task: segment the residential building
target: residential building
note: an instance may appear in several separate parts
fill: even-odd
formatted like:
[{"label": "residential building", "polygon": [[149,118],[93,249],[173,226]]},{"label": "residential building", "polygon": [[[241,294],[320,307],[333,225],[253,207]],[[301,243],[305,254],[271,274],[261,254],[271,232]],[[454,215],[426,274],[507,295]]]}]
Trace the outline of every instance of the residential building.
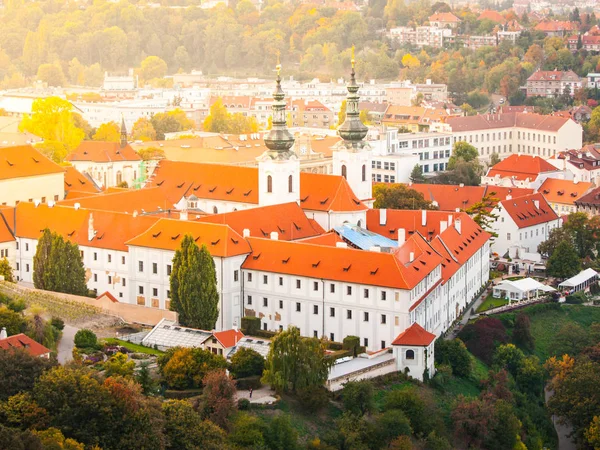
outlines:
[{"label": "residential building", "polygon": [[549,37],[559,37],[563,38],[572,34],[573,32],[578,30],[578,24],[575,22],[552,20],[543,20],[537,24],[534,28],[535,31],[540,31],[544,33]]},{"label": "residential building", "polygon": [[485,10],[480,13],[480,14],[477,20],[481,21],[484,20],[488,20],[498,24],[503,25],[507,23],[507,19],[501,14],[497,11],[491,10]]},{"label": "residential building", "polygon": [[439,124],[445,122],[451,117],[456,115],[453,113],[441,108],[429,108],[422,106],[404,106],[390,105],[387,110],[382,121],[383,124],[390,127],[403,128],[407,129],[411,132],[428,132],[435,124]]},{"label": "residential building", "polygon": [[12,216],[12,209],[7,207],[0,210],[4,215],[0,215],[0,260],[6,258],[13,269],[16,269],[16,252],[17,246],[15,237],[12,232],[8,222]]},{"label": "residential building", "polygon": [[567,38],[568,46],[571,51],[575,52],[579,50],[580,48],[589,52],[596,52],[600,51],[600,36],[596,35],[591,35],[587,33],[583,35],[574,35]]},{"label": "residential building", "polygon": [[581,148],[583,135],[582,127],[571,119],[557,116],[528,113],[513,112],[500,114],[485,114],[473,116],[457,117],[450,117],[445,120],[453,132],[453,143],[461,141],[468,142],[477,148],[481,159],[488,162],[493,152],[503,158],[513,154],[519,154],[533,155],[541,157],[551,157],[566,149]]},{"label": "residential building", "polygon": [[130,68],[127,73],[113,73],[105,72],[103,85],[102,89],[106,91],[134,91],[138,86],[138,75],[134,74],[134,69]]},{"label": "residential building", "polygon": [[564,173],[548,162],[540,157],[520,154],[513,154],[488,169],[486,175],[482,177],[481,183],[494,186],[499,186],[529,188],[537,188],[548,178],[560,178],[564,177]]},{"label": "residential building", "polygon": [[497,36],[493,35],[471,35],[464,37],[464,46],[473,50],[477,50],[480,48],[490,46],[495,48],[498,44],[498,40]]},{"label": "residential building", "polygon": [[4,326],[0,332],[0,350],[7,351],[14,350],[24,350],[32,356],[49,359],[50,357],[51,350],[22,333],[15,335],[7,336],[7,332]]},{"label": "residential building", "polygon": [[565,71],[546,71],[536,70],[527,80],[526,86],[527,90],[527,97],[539,96],[552,98],[562,95],[568,95],[573,96],[576,90],[581,89],[584,85],[582,79],[571,70]]},{"label": "residential building", "polygon": [[454,41],[453,29],[432,25],[430,26],[418,26],[414,28],[405,26],[392,28],[388,34],[391,39],[399,44],[410,45],[421,47],[428,47],[441,48]]},{"label": "residential building", "polygon": [[30,145],[10,147],[0,147],[0,157],[4,160],[0,168],[0,205],[5,206],[13,206],[21,202],[36,202],[40,203],[53,202],[64,199],[64,179],[65,169],[61,167],[43,155]]},{"label": "residential building", "polygon": [[570,150],[558,153],[555,157],[549,158],[547,161],[559,169],[569,173],[573,174],[573,181],[584,182],[591,182],[596,186],[600,186],[600,151],[597,144],[589,144],[578,150]]},{"label": "residential building", "polygon": [[600,215],[600,187],[597,187],[592,190],[575,201],[575,204],[577,208],[577,212],[582,212],[586,213],[590,217],[592,217]]},{"label": "residential building", "polygon": [[449,12],[443,12],[441,13],[435,13],[429,17],[429,21],[430,25],[435,27],[442,28],[450,28],[455,29],[461,21],[460,19],[453,14]]},{"label": "residential building", "polygon": [[507,255],[512,258],[539,261],[541,257],[537,251],[539,244],[548,239],[551,230],[561,226],[559,218],[540,192],[515,198],[507,199],[499,202],[492,212],[497,217],[492,226],[493,231],[498,235],[492,244],[492,251],[499,256]]},{"label": "residential building", "polygon": [[402,370],[407,369],[409,375],[422,381],[424,380],[424,374],[430,374],[435,372],[435,363],[434,344],[436,335],[427,331],[417,323],[414,323],[397,337],[392,343],[392,352],[395,357],[397,370]]},{"label": "residential building", "polygon": [[577,208],[575,202],[593,188],[593,184],[589,182],[582,182],[551,178],[547,178],[538,189],[538,192],[542,194],[548,203],[559,216],[567,215],[571,213],[576,212]]},{"label": "residential building", "polygon": [[587,87],[590,88],[594,89],[596,88],[600,88],[600,73],[592,72],[594,73],[588,73],[587,76]]}]

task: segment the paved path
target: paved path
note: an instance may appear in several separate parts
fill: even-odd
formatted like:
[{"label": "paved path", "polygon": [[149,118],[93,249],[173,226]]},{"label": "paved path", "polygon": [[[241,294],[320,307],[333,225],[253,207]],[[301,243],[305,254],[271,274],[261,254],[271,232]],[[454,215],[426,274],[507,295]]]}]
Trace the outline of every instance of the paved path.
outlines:
[{"label": "paved path", "polygon": [[72,351],[74,347],[74,337],[76,333],[79,329],[73,326],[65,324],[62,335],[57,347],[57,355],[59,364],[64,364],[72,359]]},{"label": "paved path", "polygon": [[[558,422],[558,418],[553,415],[552,420],[558,436],[559,441],[558,450],[577,450],[577,446],[568,435],[573,431],[571,426],[563,425]],[[553,394],[553,392],[546,389],[544,393],[546,402]]]},{"label": "paved path", "polygon": [[263,386],[259,389],[254,390],[252,394],[252,398],[249,397],[249,390],[240,390],[236,391],[236,398],[240,399],[244,398],[250,400],[250,403],[257,404],[269,404],[274,403],[278,400],[275,397],[275,392],[267,386]]},{"label": "paved path", "polygon": [[464,313],[460,319],[448,333],[446,334],[445,339],[450,340],[455,338],[464,325],[466,325],[471,318],[478,315],[475,312],[479,306],[483,303],[488,294],[487,289],[485,289],[482,293]]}]

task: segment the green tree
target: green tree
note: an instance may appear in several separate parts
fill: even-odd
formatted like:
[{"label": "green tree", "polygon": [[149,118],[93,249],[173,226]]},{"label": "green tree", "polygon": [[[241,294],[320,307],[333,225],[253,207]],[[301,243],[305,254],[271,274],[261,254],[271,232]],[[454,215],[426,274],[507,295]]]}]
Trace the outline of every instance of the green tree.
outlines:
[{"label": "green tree", "polygon": [[140,78],[144,81],[148,81],[157,78],[163,78],[166,74],[168,68],[166,62],[157,56],[148,56],[141,62],[141,66],[139,70]]},{"label": "green tree", "polygon": [[85,450],[84,444],[78,442],[73,439],[65,438],[64,434],[59,430],[55,428],[50,428],[40,431],[34,431],[34,433],[40,440],[43,446],[48,449],[79,450]]},{"label": "green tree", "polygon": [[198,449],[215,450],[219,450],[226,448],[225,443],[225,433],[218,426],[207,420],[202,420],[200,416],[194,409],[190,402],[183,400],[166,400],[162,405],[162,410],[165,420],[166,449],[179,450],[194,450]]},{"label": "green tree", "polygon": [[120,352],[117,352],[106,361],[103,366],[105,371],[106,376],[122,376],[128,378],[133,377],[135,366],[135,362],[132,360],[128,360],[128,356]]},{"label": "green tree", "polygon": [[572,237],[570,231],[569,231],[563,227],[551,229],[549,234],[548,239],[539,244],[537,249],[540,254],[547,257],[551,256],[554,251],[563,240],[570,244],[572,243]]},{"label": "green tree", "polygon": [[13,335],[17,334],[22,333],[26,330],[26,321],[22,314],[11,310],[4,305],[0,305],[0,330],[5,327],[8,335]]},{"label": "green tree", "polygon": [[35,100],[32,105],[32,114],[24,117],[19,126],[19,130],[23,131],[27,131],[42,138],[44,142],[40,148],[47,156],[57,162],[62,162],[66,155],[72,151],[80,144],[84,137],[84,132],[75,126],[73,114],[73,108],[70,102],[57,97],[49,97]]},{"label": "green tree", "polygon": [[48,86],[56,86],[61,87],[66,85],[66,80],[62,68],[59,64],[43,64],[39,66],[37,73],[37,78],[42,81],[48,84]]},{"label": "green tree", "polygon": [[519,313],[516,318],[512,336],[512,339],[515,345],[516,345],[523,350],[530,352],[534,351],[535,343],[534,338],[531,333],[529,316],[523,313]]},{"label": "green tree", "polygon": [[243,378],[253,376],[258,376],[262,375],[264,368],[265,360],[259,353],[252,349],[248,348],[239,348],[231,358],[230,371],[234,379],[235,378]]},{"label": "green tree", "polygon": [[552,342],[553,355],[554,354],[558,356],[566,354],[573,356],[577,355],[586,347],[591,344],[590,337],[586,330],[582,328],[579,324],[572,322],[567,322],[554,336]]},{"label": "green tree", "polygon": [[10,282],[15,282],[14,277],[13,270],[11,266],[6,257],[4,257],[4,258],[0,260],[0,276],[4,277],[4,280]]},{"label": "green tree", "polygon": [[426,181],[425,176],[424,178],[422,167],[418,164],[416,164],[412,170],[411,173],[410,177],[410,181],[417,184],[421,183],[425,183]]},{"label": "green tree", "polygon": [[581,262],[574,246],[569,242],[565,241],[561,241],[552,253],[546,264],[546,270],[548,275],[561,279],[565,279],[575,275],[581,270]]},{"label": "green tree", "polygon": [[462,141],[454,143],[452,155],[449,157],[448,168],[449,170],[453,170],[456,166],[457,162],[461,160],[465,162],[469,162],[476,161],[479,155],[477,149],[469,143]]},{"label": "green tree", "polygon": [[154,114],[151,118],[151,123],[156,133],[156,139],[161,140],[165,140],[165,133],[176,132],[186,130],[194,129],[194,124],[185,114],[181,109],[177,108],[168,112]]},{"label": "green tree", "polygon": [[53,236],[49,229],[45,228],[42,233],[42,236],[38,239],[38,243],[36,248],[36,252],[33,259],[33,280],[35,288],[40,289],[46,289],[46,285],[44,280],[44,276],[47,270],[51,270],[48,266],[50,262],[50,253],[52,246],[52,242]]},{"label": "green tree", "polygon": [[264,422],[260,417],[248,414],[248,413],[241,412],[236,415],[232,425],[232,430],[229,434],[229,441],[240,448],[264,448],[265,442],[265,435],[267,428]]},{"label": "green tree", "polygon": [[300,336],[299,328],[291,326],[285,331],[278,333],[272,341],[265,366],[263,380],[278,391],[282,392],[316,389],[322,386],[327,379],[333,360],[325,355],[325,343],[316,338],[304,338]]},{"label": "green tree", "polygon": [[169,350],[159,357],[157,362],[163,379],[171,388],[176,389],[196,388],[201,387],[205,376],[210,370],[222,369],[226,368],[227,364],[224,358],[219,355],[214,355],[211,351],[198,348],[182,348],[176,347]]},{"label": "green tree", "polygon": [[174,254],[172,271],[170,277],[171,309],[179,314],[179,321],[182,325],[207,330],[213,330],[219,314],[218,308],[219,298],[214,261],[205,244],[199,249],[192,235],[186,235],[183,239],[179,248]]},{"label": "green tree", "polygon": [[152,141],[156,140],[156,131],[153,126],[151,121],[144,117],[140,117],[134,124],[131,133],[133,140]]},{"label": "green tree", "polygon": [[360,381],[350,381],[344,384],[342,392],[342,399],[345,411],[349,412],[356,415],[363,415],[372,412],[375,407],[373,393],[373,386],[371,382],[366,380]]},{"label": "green tree", "polygon": [[37,379],[45,372],[55,365],[55,361],[30,355],[27,351],[18,349],[7,351],[0,351],[0,401],[6,401],[8,398],[21,392],[28,392],[32,390]]},{"label": "green tree", "polygon": [[415,391],[409,390],[397,390],[388,392],[384,400],[384,410],[387,411],[396,409],[401,411],[407,416],[410,421],[411,426],[415,434],[425,434],[431,431],[434,427],[433,418],[433,413],[423,399]]},{"label": "green tree", "polygon": [[[375,427],[376,435],[381,447],[379,448],[388,448],[387,445],[400,436],[411,436],[412,432],[411,423],[408,417],[402,410],[396,409],[391,409],[384,412],[377,417]],[[389,448],[395,448],[391,444]]]},{"label": "green tree", "polygon": [[597,222],[595,221],[592,222],[584,212],[570,213],[564,226],[565,230],[569,232],[573,239],[572,241],[578,254],[581,259],[588,257],[594,257],[594,246],[596,242],[595,236],[595,232],[600,230],[595,229]]},{"label": "green tree", "polygon": [[382,209],[401,209],[412,210],[431,209],[429,210],[438,209],[432,203],[424,198],[423,194],[403,184],[390,185],[382,184],[376,184],[373,189],[373,195],[375,198],[375,208]]},{"label": "green tree", "polygon": [[499,156],[496,152],[491,152],[493,153],[490,156],[489,166],[493,166],[497,164],[501,161]]},{"label": "green tree", "polygon": [[285,414],[281,414],[272,419],[264,433],[265,440],[267,445],[270,450],[295,450],[299,448],[298,443],[298,434],[296,430],[293,426],[289,415]]},{"label": "green tree", "polygon": [[135,376],[136,380],[140,386],[144,395],[148,395],[153,394],[155,390],[156,384],[151,375],[149,367],[150,363],[148,362],[143,362],[140,366],[140,368]]},{"label": "green tree", "polygon": [[435,340],[435,360],[436,364],[448,364],[452,369],[452,373],[457,376],[466,378],[471,375],[473,364],[471,356],[462,340],[457,338],[451,340],[441,339]]},{"label": "green tree", "polygon": [[120,128],[118,124],[114,122],[108,122],[100,125],[96,130],[95,134],[93,135],[92,139],[96,141],[113,142],[120,142]]},{"label": "green tree", "polygon": [[495,192],[491,192],[485,195],[481,200],[471,205],[465,212],[470,215],[475,222],[482,228],[494,237],[498,237],[498,233],[494,232],[492,227],[498,217],[498,215],[492,212],[499,202]]},{"label": "green tree", "polygon": [[77,348],[95,348],[98,346],[98,342],[96,334],[92,331],[84,328],[77,331],[74,337],[74,343]]}]

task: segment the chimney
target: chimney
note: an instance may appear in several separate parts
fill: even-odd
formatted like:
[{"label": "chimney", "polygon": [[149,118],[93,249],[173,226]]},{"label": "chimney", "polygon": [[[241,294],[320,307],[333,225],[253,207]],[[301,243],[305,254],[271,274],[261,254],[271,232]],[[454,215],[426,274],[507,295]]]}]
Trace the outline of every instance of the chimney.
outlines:
[{"label": "chimney", "polygon": [[506,200],[511,200],[512,199],[512,195],[508,194],[506,197]]},{"label": "chimney", "polygon": [[398,243],[398,247],[400,247],[403,245],[406,240],[406,230],[403,228],[399,228],[398,231],[398,235],[397,239]]},{"label": "chimney", "polygon": [[454,223],[455,228],[459,235],[460,233],[461,235],[461,219],[459,218],[457,218]]},{"label": "chimney", "polygon": [[54,207],[55,203],[54,201],[48,201],[47,206],[48,204],[49,209],[50,208]]},{"label": "chimney", "polygon": [[385,226],[387,222],[387,209],[380,209],[379,212],[379,222],[380,226]]},{"label": "chimney", "polygon": [[271,232],[270,235],[270,239],[273,240],[278,240],[278,233],[276,232]]},{"label": "chimney", "polygon": [[189,220],[188,219],[188,214],[187,210],[184,210],[180,211],[180,220],[185,221]]},{"label": "chimney", "polygon": [[132,214],[133,217],[137,217],[138,215],[138,211],[136,210],[134,210]]},{"label": "chimney", "polygon": [[1,331],[0,332],[0,339],[6,339],[8,337],[6,327],[3,327]]},{"label": "chimney", "polygon": [[80,209],[80,205],[81,207],[80,203],[74,203],[74,209],[76,210]]},{"label": "chimney", "polygon": [[414,252],[410,252],[409,255],[409,262],[411,262],[411,264],[414,260]]},{"label": "chimney", "polygon": [[40,205],[41,201],[39,199],[35,199],[34,202],[34,204],[36,208]]},{"label": "chimney", "polygon": [[96,233],[96,232],[94,229],[94,222],[93,215],[91,212],[88,221],[88,241],[91,241],[94,237]]},{"label": "chimney", "polygon": [[453,220],[453,216],[452,214],[448,214],[448,226],[452,226]]},{"label": "chimney", "polygon": [[440,233],[444,232],[447,228],[448,226],[448,222],[446,221],[440,221]]},{"label": "chimney", "polygon": [[336,247],[339,248],[348,248],[348,246],[346,242],[336,242]]},{"label": "chimney", "polygon": [[375,252],[381,252],[381,247],[379,246],[373,246],[369,248],[370,251]]},{"label": "chimney", "polygon": [[243,230],[243,237],[245,238],[250,237],[250,230],[246,228],[244,229]]},{"label": "chimney", "polygon": [[421,222],[421,226],[426,226],[427,222],[427,210],[423,209],[422,212]]},{"label": "chimney", "polygon": [[534,200],[533,202],[535,206],[536,209],[540,209],[538,208],[540,207],[539,200]]}]

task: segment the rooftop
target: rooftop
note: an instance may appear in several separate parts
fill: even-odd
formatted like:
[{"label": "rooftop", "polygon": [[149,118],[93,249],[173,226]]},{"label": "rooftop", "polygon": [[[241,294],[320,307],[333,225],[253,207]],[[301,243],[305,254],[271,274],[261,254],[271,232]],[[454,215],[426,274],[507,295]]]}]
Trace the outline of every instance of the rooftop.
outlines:
[{"label": "rooftop", "polygon": [[541,193],[537,193],[500,202],[499,207],[501,210],[503,207],[519,228],[524,228],[559,219],[554,211],[549,205]]},{"label": "rooftop", "polygon": [[454,132],[464,132],[514,127],[547,131],[558,131],[566,123],[572,119],[550,115],[542,115],[534,113],[514,112],[509,112],[501,114],[484,114],[472,116],[454,117],[449,117],[446,121],[450,126]]},{"label": "rooftop", "polygon": [[488,177],[492,177],[509,178],[522,181],[529,179],[531,181],[535,180],[539,174],[549,172],[558,172],[557,168],[545,160],[537,156],[517,154],[513,154],[491,167],[486,175]]},{"label": "rooftop", "polygon": [[160,348],[166,349],[176,347],[201,347],[204,343],[212,334],[212,332],[183,327],[175,322],[163,319],[142,339],[142,344],[148,346],[152,346],[156,345]]},{"label": "rooftop", "polygon": [[425,330],[422,326],[415,322],[408,328],[404,332],[400,333],[392,343],[392,345],[405,346],[429,346],[436,338],[435,334],[429,332]]},{"label": "rooftop", "polygon": [[0,148],[0,181],[9,179],[27,177],[41,176],[45,175],[63,173],[64,169],[43,155],[29,144],[20,146],[4,147]]},{"label": "rooftop", "polygon": [[4,339],[0,339],[0,349],[6,350],[17,349],[22,349],[26,351],[33,356],[43,356],[48,354],[52,351],[41,344],[30,338],[24,334],[18,334],[16,335],[10,336]]},{"label": "rooftop", "polygon": [[538,190],[548,202],[574,205],[575,201],[581,197],[593,187],[593,183],[587,182],[575,182],[571,180],[566,180],[551,178],[547,178],[541,185]]},{"label": "rooftop", "polygon": [[86,141],[83,141],[75,151],[67,156],[67,160],[72,161],[90,161],[103,163],[107,162],[124,161],[141,161],[141,158],[129,144],[122,147],[120,142]]}]

